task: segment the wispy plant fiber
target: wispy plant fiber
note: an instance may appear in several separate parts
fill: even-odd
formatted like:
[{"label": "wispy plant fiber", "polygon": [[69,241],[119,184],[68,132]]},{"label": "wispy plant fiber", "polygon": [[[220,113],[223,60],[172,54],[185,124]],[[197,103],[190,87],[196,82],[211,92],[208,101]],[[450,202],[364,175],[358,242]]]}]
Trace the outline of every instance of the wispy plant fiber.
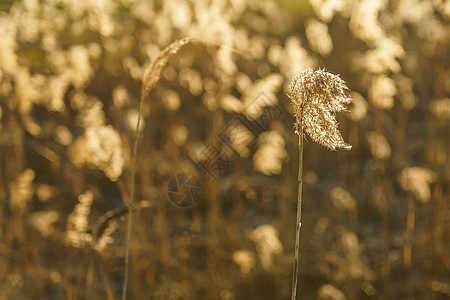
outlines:
[{"label": "wispy plant fiber", "polygon": [[342,148],[347,150],[351,150],[351,145],[345,143],[338,128],[338,124],[335,117],[335,112],[347,111],[346,106],[352,101],[351,98],[347,97],[344,91],[348,89],[345,82],[337,76],[320,69],[316,70],[309,68],[293,78],[290,88],[290,96],[293,106],[294,115],[296,118],[295,127],[296,133],[300,135],[301,130],[305,130],[314,141],[332,150]]},{"label": "wispy plant fiber", "polygon": [[152,63],[150,67],[146,69],[143,75],[142,86],[142,98],[145,98],[153,87],[154,87],[159,80],[161,71],[166,64],[170,56],[178,52],[181,47],[188,43],[193,39],[190,38],[184,38],[174,42],[164,49],[162,51],[156,58]]}]

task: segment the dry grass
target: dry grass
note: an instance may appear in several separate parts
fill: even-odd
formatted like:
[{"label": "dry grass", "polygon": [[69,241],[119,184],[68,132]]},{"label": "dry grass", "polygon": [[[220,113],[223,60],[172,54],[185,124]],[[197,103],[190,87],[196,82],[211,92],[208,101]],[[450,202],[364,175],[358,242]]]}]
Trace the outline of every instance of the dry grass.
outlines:
[{"label": "dry grass", "polygon": [[[448,1],[379,0],[375,1],[192,1],[188,0],[156,1],[105,0],[101,1],[50,1],[25,0],[0,2],[0,299],[118,299],[123,295],[130,299],[288,299],[290,295],[292,258],[294,253],[297,138],[292,129],[292,108],[287,97],[291,78],[309,68],[325,67],[330,73],[341,75],[351,89],[351,111],[326,120],[329,127],[339,121],[340,135],[334,130],[332,148],[352,144],[352,151],[332,153],[305,138],[303,170],[304,208],[298,295],[305,299],[447,299],[450,293],[448,224],[450,167],[448,153],[449,120]],[[168,189],[173,187],[173,178],[191,178],[175,192],[196,204],[190,208],[177,208],[168,196]],[[314,140],[313,124],[305,129]]]},{"label": "dry grass", "polygon": [[289,97],[292,103],[294,115],[296,119],[294,125],[295,131],[299,137],[299,156],[298,177],[296,235],[292,287],[291,300],[297,299],[298,268],[301,227],[301,217],[303,193],[302,189],[303,185],[303,164],[304,130],[316,142],[332,150],[339,148],[350,150],[352,145],[345,143],[337,126],[335,115],[336,112],[346,111],[346,104],[350,104],[352,99],[346,96],[345,91],[348,88],[343,80],[337,76],[320,69],[316,70],[311,69],[307,69],[292,79]]}]

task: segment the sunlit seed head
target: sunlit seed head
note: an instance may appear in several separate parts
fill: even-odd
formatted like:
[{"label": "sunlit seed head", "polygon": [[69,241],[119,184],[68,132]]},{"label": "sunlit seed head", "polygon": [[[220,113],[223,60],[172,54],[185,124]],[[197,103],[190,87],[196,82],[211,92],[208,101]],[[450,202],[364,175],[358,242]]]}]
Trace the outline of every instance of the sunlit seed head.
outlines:
[{"label": "sunlit seed head", "polygon": [[240,267],[241,273],[244,275],[248,274],[255,265],[256,264],[255,257],[254,253],[247,250],[238,250],[233,253],[232,258],[233,262],[239,265]]},{"label": "sunlit seed head", "polygon": [[328,31],[328,25],[319,21],[314,18],[310,18],[305,22],[306,30],[306,34],[310,47],[316,52],[325,57],[327,57],[331,52],[333,48],[333,44],[332,39]]},{"label": "sunlit seed head", "polygon": [[375,159],[384,160],[388,160],[391,156],[391,148],[389,143],[385,137],[381,134],[377,132],[373,131],[370,131],[366,134],[366,138],[369,149],[372,155]]},{"label": "sunlit seed head", "polygon": [[344,91],[348,89],[344,81],[337,76],[320,69],[316,70],[308,69],[293,78],[290,88],[290,96],[293,106],[294,115],[296,119],[295,125],[296,133],[300,135],[301,131],[305,130],[312,139],[318,143],[332,150],[339,148],[343,148],[347,150],[351,150],[351,145],[345,143],[337,126],[338,124],[335,117],[335,112],[347,111],[346,105],[350,103],[352,99],[346,96]]},{"label": "sunlit seed head", "polygon": [[430,185],[436,181],[437,177],[436,173],[435,173],[429,169],[421,167],[407,167],[402,170],[398,176],[398,180],[403,190],[413,193],[417,200],[424,203],[429,201],[431,198],[431,192]]},{"label": "sunlit seed head", "polygon": [[443,98],[441,99],[434,100],[429,104],[429,108],[434,117],[438,118],[439,119],[450,119],[450,98]]}]

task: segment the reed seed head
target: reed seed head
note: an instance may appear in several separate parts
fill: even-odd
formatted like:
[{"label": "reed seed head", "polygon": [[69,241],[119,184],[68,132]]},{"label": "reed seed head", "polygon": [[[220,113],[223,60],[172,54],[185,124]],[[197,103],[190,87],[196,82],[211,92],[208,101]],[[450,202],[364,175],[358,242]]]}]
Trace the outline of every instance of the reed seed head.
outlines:
[{"label": "reed seed head", "polygon": [[332,150],[340,148],[350,150],[352,146],[344,142],[340,132],[337,128],[338,124],[335,117],[335,112],[347,111],[346,105],[350,103],[352,99],[346,96],[344,90],[348,89],[345,82],[339,76],[332,74],[320,69],[314,70],[309,68],[293,78],[290,88],[290,96],[293,106],[294,116],[296,117],[295,128],[297,134],[301,136],[302,130],[305,130],[312,139],[318,143]]}]

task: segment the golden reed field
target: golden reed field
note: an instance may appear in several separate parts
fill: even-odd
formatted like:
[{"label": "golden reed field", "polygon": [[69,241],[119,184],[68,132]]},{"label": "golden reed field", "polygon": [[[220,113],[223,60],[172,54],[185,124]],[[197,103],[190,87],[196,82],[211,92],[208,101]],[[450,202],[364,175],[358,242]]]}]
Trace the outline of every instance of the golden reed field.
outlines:
[{"label": "golden reed field", "polygon": [[450,299],[450,123],[450,0],[223,0],[0,0],[0,299],[172,299],[241,300],[316,299],[320,300],[399,299]]}]

